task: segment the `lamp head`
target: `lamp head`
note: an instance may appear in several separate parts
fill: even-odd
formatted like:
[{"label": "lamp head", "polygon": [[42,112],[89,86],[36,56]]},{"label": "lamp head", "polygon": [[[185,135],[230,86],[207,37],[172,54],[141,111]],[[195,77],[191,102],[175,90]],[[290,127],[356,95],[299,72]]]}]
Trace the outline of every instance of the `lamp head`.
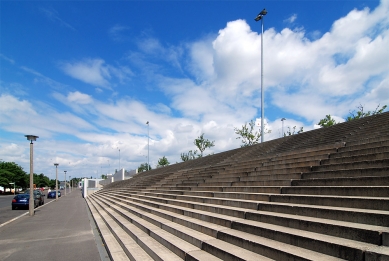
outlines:
[{"label": "lamp head", "polygon": [[27,139],[28,140],[32,142],[32,141],[36,141],[36,139],[40,137],[33,135],[25,135],[25,136]]},{"label": "lamp head", "polygon": [[259,14],[254,20],[258,22],[259,21],[262,19],[262,16]]},{"label": "lamp head", "polygon": [[54,167],[55,165],[56,167],[60,164],[58,163],[54,163]]},{"label": "lamp head", "polygon": [[263,16],[267,14],[267,10],[265,9],[263,9],[257,16],[255,19],[255,21],[260,21],[263,17]]}]

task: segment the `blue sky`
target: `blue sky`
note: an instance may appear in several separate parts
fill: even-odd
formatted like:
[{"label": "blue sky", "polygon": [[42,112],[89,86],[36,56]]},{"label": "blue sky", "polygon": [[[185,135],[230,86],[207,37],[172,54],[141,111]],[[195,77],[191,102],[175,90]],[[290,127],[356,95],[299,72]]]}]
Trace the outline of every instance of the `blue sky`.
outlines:
[{"label": "blue sky", "polygon": [[34,146],[34,172],[55,177],[54,161],[60,163],[59,171],[67,170],[68,175],[75,177],[90,176],[96,177],[119,168],[134,169],[147,160],[148,145],[146,121],[150,121],[150,165],[155,168],[159,158],[166,156],[171,163],[180,162],[180,154],[196,149],[192,142],[202,133],[216,145],[204,154],[229,150],[241,146],[233,128],[239,128],[246,122],[260,118],[261,113],[260,98],[261,23],[253,20],[264,7],[269,11],[264,20],[264,67],[265,119],[271,132],[265,136],[265,141],[281,137],[281,118],[286,118],[284,129],[295,126],[302,127],[307,131],[314,129],[317,122],[329,113],[340,122],[360,104],[367,110],[373,110],[379,105],[389,104],[389,1],[292,1],[194,1],[0,1],[0,16],[0,160],[17,162],[29,173],[29,144],[23,135],[30,134],[40,136]]}]

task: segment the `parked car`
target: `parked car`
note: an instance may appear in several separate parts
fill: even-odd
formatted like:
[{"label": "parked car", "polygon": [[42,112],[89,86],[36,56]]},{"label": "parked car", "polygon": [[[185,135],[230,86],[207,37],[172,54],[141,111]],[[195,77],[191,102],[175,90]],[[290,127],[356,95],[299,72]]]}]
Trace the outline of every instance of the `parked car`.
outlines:
[{"label": "parked car", "polygon": [[[45,194],[43,194],[41,190],[37,189],[33,191],[34,195],[37,195],[37,197],[39,200],[39,205],[43,205],[44,203],[44,198]],[[25,193],[28,194],[30,193],[29,189],[27,189]]]},{"label": "parked car", "polygon": [[[28,194],[17,194],[12,200],[12,210],[19,209],[25,209],[25,208],[29,209],[29,203],[30,195]],[[39,199],[37,194],[34,194],[34,208],[38,207],[40,203],[40,199]]]},{"label": "parked car", "polygon": [[[56,191],[51,191],[47,194],[47,198],[56,198]],[[58,197],[61,197],[61,193],[62,192],[58,191]]]}]

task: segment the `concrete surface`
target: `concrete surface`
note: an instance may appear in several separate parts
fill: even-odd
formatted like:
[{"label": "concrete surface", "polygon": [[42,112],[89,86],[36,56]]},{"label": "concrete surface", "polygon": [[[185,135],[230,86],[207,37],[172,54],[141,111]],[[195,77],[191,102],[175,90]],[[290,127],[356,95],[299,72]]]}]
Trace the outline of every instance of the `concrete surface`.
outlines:
[{"label": "concrete surface", "polygon": [[99,260],[108,261],[109,259],[86,203],[79,190],[77,189],[63,197],[35,209],[35,215],[31,217],[28,214],[20,216],[10,222],[3,223],[0,227],[0,261],[40,260],[41,261],[49,260],[64,261],[73,260],[94,261]]}]

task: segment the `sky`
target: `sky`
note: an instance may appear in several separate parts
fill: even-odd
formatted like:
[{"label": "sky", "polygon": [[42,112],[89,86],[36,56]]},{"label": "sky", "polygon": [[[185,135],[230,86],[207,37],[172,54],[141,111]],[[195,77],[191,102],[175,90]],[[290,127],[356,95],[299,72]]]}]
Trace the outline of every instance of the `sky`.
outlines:
[{"label": "sky", "polygon": [[[377,106],[389,105],[389,1],[360,0],[322,0],[221,1],[215,0],[157,1],[8,1],[0,0],[0,160],[17,163],[29,174],[30,144],[24,135],[40,136],[34,143],[34,173],[42,173],[51,178],[55,178],[55,163],[59,163],[58,172],[73,177],[98,177],[121,168],[132,170],[149,161],[153,169],[164,155],[171,164],[181,161],[180,155],[196,148],[193,142],[204,132],[204,138],[214,142],[215,146],[204,151],[204,155],[240,148],[241,142],[234,130],[252,120],[260,122],[261,112],[261,28],[263,24],[263,66],[264,120],[271,133],[264,135],[264,142],[281,137],[284,117],[284,132],[295,126],[308,131],[318,128],[317,123],[329,113],[339,123],[360,105],[366,110],[375,110]],[[269,12],[260,23],[253,20],[264,7]]]}]

